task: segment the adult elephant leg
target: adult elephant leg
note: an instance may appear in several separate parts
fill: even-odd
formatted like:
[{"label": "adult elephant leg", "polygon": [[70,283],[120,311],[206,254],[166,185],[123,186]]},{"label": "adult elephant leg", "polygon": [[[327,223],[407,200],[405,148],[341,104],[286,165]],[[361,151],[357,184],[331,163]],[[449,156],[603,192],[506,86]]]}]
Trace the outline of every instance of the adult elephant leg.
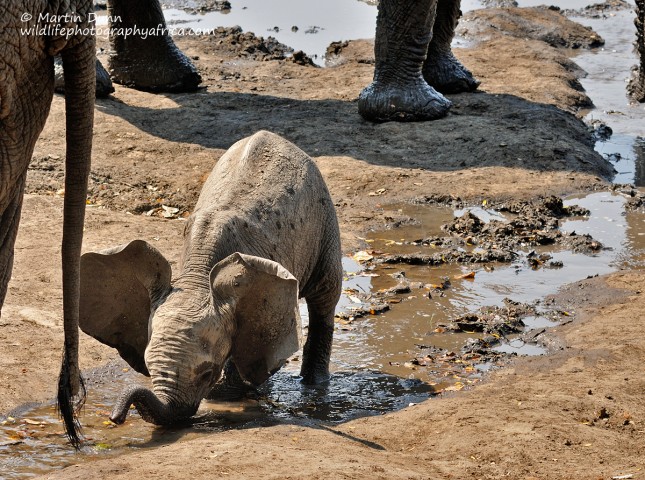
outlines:
[{"label": "adult elephant leg", "polygon": [[473,77],[472,73],[461,64],[452,53],[451,46],[458,20],[461,15],[460,6],[460,0],[438,0],[436,18],[433,30],[433,37],[428,49],[427,57],[423,66],[423,76],[428,83],[442,93],[455,93],[473,91],[477,88],[480,82]]},{"label": "adult elephant leg", "polygon": [[4,210],[0,215],[0,312],[5,299],[8,285],[11,275],[13,264],[15,242],[18,230],[22,206],[26,174],[24,174],[19,180],[13,197]]},{"label": "adult elephant leg", "polygon": [[244,398],[250,394],[258,390],[242,378],[234,363],[229,359],[225,365],[223,371],[223,377],[208,394],[206,398],[210,400],[217,400],[232,401]]},{"label": "adult elephant leg", "polygon": [[[113,84],[108,73],[98,59],[96,59],[96,98],[105,98],[115,91]],[[59,56],[55,56],[55,92],[64,94],[65,90],[65,85],[62,60]]]},{"label": "adult elephant leg", "polygon": [[[165,21],[159,0],[110,0],[108,4],[109,26],[113,33],[110,37],[112,51],[108,61],[108,68],[115,82],[143,90],[158,92],[172,92],[195,91],[202,80],[196,69],[190,61],[176,46],[167,31]],[[128,33],[129,28],[132,33]]]},{"label": "adult elephant leg", "polygon": [[636,14],[635,23],[637,30],[636,48],[639,58],[639,64],[635,69],[632,77],[628,85],[628,93],[633,100],[640,102],[645,102],[645,0],[636,0]]},{"label": "adult elephant leg", "polygon": [[451,106],[451,102],[426,83],[422,75],[422,68],[431,38],[437,0],[380,0],[378,10],[375,44],[375,70],[373,82],[361,92],[358,102],[359,112],[365,119],[378,122],[395,120],[402,121],[430,120],[443,117]]}]

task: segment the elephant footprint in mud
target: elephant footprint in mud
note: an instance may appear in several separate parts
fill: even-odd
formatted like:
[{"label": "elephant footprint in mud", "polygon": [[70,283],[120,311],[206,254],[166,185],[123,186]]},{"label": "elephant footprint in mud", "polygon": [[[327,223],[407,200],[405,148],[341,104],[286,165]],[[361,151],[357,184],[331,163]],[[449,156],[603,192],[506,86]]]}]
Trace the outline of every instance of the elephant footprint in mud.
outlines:
[{"label": "elephant footprint in mud", "polygon": [[219,387],[223,371],[256,387],[265,381],[299,346],[300,333],[298,298],[305,297],[309,313],[309,330],[303,354],[301,374],[305,383],[314,384],[328,380],[335,308],[341,292],[342,272],[339,230],[334,206],[319,170],[307,155],[289,142],[269,132],[260,132],[233,145],[218,162],[204,186],[194,210],[186,226],[181,260],[172,285],[170,264],[157,249],[140,240],[108,250],[83,255],[81,263],[81,329],[116,350],[137,371],[152,378],[152,390],[136,386],[128,388],[117,403],[110,419],[122,424],[132,403],[145,420],[155,424],[171,424],[196,414],[200,401]]}]

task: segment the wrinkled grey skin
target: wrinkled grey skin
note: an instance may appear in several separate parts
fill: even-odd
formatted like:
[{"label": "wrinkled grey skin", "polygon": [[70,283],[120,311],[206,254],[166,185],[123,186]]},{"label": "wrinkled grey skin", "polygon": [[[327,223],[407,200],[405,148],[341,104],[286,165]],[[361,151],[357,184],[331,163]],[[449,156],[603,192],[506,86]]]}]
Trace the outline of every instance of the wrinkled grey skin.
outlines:
[{"label": "wrinkled grey skin", "polygon": [[[159,0],[110,0],[107,2],[109,27],[115,34],[110,36],[111,51],[108,63],[108,68],[113,80],[117,83],[143,90],[157,92],[186,92],[196,90],[201,82],[201,78],[191,61],[175,45],[170,35],[165,30],[166,24]],[[155,34],[145,37],[134,34],[129,35],[120,33],[136,26],[140,31],[155,30]]]},{"label": "wrinkled grey skin", "polygon": [[[112,33],[109,37],[111,48],[108,59],[108,72],[98,60],[96,66],[96,97],[105,98],[115,91],[112,82],[145,91],[160,92],[188,92],[195,91],[201,82],[201,77],[192,63],[176,46],[166,29],[166,24],[159,0],[111,0],[107,2],[108,12],[108,27]],[[56,71],[56,92],[65,93],[62,72]],[[136,27],[138,32],[155,32],[145,36],[127,31]]]},{"label": "wrinkled grey skin", "polygon": [[450,46],[460,14],[460,0],[380,0],[378,10],[375,43],[375,70],[373,82],[360,93],[358,104],[360,113],[365,119],[376,122],[433,120],[446,115],[452,103],[441,94],[474,91],[480,83],[472,75],[453,55]]},{"label": "wrinkled grey skin", "polygon": [[[96,60],[96,98],[105,98],[115,91],[115,89],[111,80],[110,76],[97,58]],[[65,93],[65,84],[62,60],[59,56],[55,56],[55,92],[63,94]]]},{"label": "wrinkled grey skin", "polygon": [[[92,9],[92,1],[75,2],[14,0],[0,3],[0,309],[5,298],[13,264],[14,246],[19,222],[28,167],[36,141],[44,126],[49,112],[54,90],[54,55],[60,54],[65,69],[66,105],[66,141],[67,145],[62,255],[64,322],[65,343],[58,393],[59,406],[72,444],[77,448],[80,444],[72,402],[75,395],[83,396],[78,360],[79,265],[83,230],[87,182],[90,166],[95,84],[95,40],[88,30],[67,38],[54,35],[47,36],[20,31],[37,25],[39,20],[48,19],[53,30],[58,26],[89,28],[87,13]],[[66,24],[61,23],[70,12],[77,12],[77,18]]]},{"label": "wrinkled grey skin", "polygon": [[639,65],[635,69],[628,85],[628,93],[633,100],[640,102],[645,102],[645,0],[636,0],[636,14],[635,23],[637,31],[636,49],[639,57]]},{"label": "wrinkled grey skin", "polygon": [[297,300],[305,297],[309,313],[309,327],[301,371],[303,383],[314,384],[328,380],[335,307],[340,296],[342,277],[339,231],[334,206],[319,170],[308,156],[288,141],[265,131],[235,143],[219,161],[204,186],[196,206],[187,223],[181,259],[171,285],[171,267],[161,253],[141,240],[106,251],[83,255],[81,270],[81,329],[117,350],[134,369],[152,378],[153,390],[131,386],[116,404],[110,419],[122,424],[132,403],[145,420],[160,425],[177,422],[194,415],[201,400],[218,387],[223,367],[254,387],[262,383],[298,348],[300,331]]}]

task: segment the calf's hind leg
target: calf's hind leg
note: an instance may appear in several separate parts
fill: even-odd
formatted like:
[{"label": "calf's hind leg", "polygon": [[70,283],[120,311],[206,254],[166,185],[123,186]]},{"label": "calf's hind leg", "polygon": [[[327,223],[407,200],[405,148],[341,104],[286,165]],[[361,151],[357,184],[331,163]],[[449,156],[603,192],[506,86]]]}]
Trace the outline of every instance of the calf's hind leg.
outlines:
[{"label": "calf's hind leg", "polygon": [[329,364],[333,339],[335,304],[330,309],[328,305],[322,306],[307,299],[307,303],[309,315],[309,323],[307,339],[303,351],[303,361],[301,369],[302,382],[311,385],[323,383],[329,380]]}]

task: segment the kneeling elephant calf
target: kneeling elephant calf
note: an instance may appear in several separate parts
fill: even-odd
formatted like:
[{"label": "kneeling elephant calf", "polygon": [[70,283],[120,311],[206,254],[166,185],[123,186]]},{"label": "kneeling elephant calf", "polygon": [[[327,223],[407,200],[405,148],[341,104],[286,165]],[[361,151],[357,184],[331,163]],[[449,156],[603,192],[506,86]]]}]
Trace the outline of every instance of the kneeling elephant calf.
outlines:
[{"label": "kneeling elephant calf", "polygon": [[301,373],[304,383],[319,383],[328,379],[335,307],[340,296],[342,275],[339,229],[333,204],[321,174],[311,159],[294,145],[274,134],[261,132],[235,143],[221,158],[207,180],[185,230],[184,244],[177,274],[171,284],[171,267],[161,253],[146,242],[139,240],[108,250],[83,255],[81,262],[81,303],[80,322],[82,330],[113,348],[137,371],[151,377],[153,388],[129,387],[117,403],[111,419],[122,424],[132,403],[145,420],[157,424],[169,424],[194,415],[202,398],[206,397],[220,379],[224,364],[235,366],[241,378],[254,385],[262,384],[298,348],[301,331],[298,312],[298,297],[305,297],[309,313],[309,331],[304,349]]}]

